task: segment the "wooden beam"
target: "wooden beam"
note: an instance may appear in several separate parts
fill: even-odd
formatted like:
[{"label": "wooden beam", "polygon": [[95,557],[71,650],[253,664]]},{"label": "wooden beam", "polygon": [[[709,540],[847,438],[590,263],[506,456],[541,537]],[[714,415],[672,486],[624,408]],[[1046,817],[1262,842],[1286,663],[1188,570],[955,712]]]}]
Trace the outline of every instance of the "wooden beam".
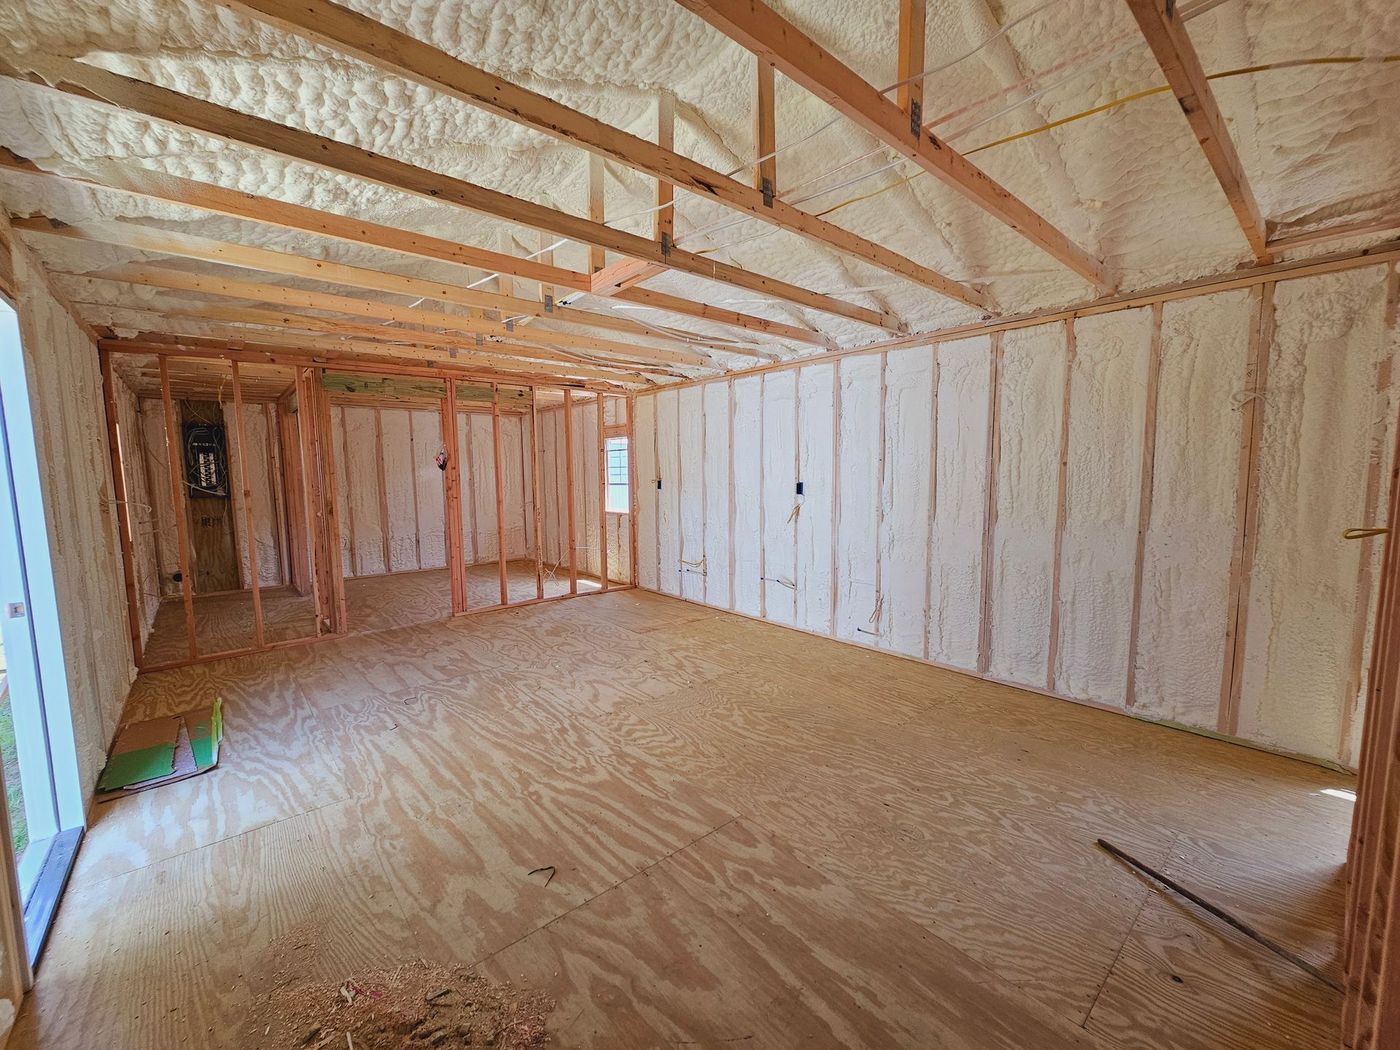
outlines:
[{"label": "wooden beam", "polygon": [[235,420],[234,434],[239,465],[239,484],[241,489],[245,523],[245,532],[248,557],[254,632],[254,646],[261,650],[265,645],[263,612],[257,555],[257,543],[255,531],[255,519],[247,460],[247,445],[243,415],[243,401],[238,362],[231,362],[232,391]]},{"label": "wooden beam", "polygon": [[[256,302],[332,312],[404,324],[466,332],[475,322],[460,315],[332,294],[238,280],[152,266],[127,265],[90,273],[66,275],[91,279],[161,288],[167,290],[204,293]],[[484,337],[475,347],[477,353],[534,356],[554,360],[559,355],[539,354],[525,348]],[[676,351],[643,350],[642,354],[628,354],[628,360],[646,357],[671,357]],[[400,335],[403,342],[412,343],[418,332],[402,329],[386,329],[386,333]]]},{"label": "wooden beam", "polygon": [[660,145],[629,134],[550,99],[505,81],[379,22],[325,0],[218,0],[220,5],[326,47],[337,49],[385,72],[439,91],[503,117],[663,180],[708,199],[712,199],[980,309],[988,305],[980,291],[951,280],[907,258],[787,204]]},{"label": "wooden beam", "polygon": [[[948,342],[976,335],[1027,328],[1060,321],[1067,321],[1209,294],[1373,266],[1400,260],[1400,241],[1388,241],[1371,247],[1302,260],[1251,267],[1129,293],[1103,297],[1063,307],[1049,308],[971,324],[951,326],[896,339],[829,353],[825,360],[881,353],[893,350]],[[797,367],[797,361],[784,361],[671,384],[671,389],[761,374],[772,370]]]},{"label": "wooden beam", "polygon": [[183,448],[177,424],[167,359],[162,357],[159,363],[161,390],[167,447],[168,480],[172,514],[175,520],[188,658],[192,660],[198,658],[193,601],[193,584],[184,493],[183,463]]},{"label": "wooden beam", "polygon": [[1111,284],[1101,263],[1082,250],[1022,202],[930,132],[912,122],[910,116],[816,42],[758,0],[677,0],[681,5],[730,38],[771,63],[789,79],[802,86],[876,138],[957,191],[1098,288],[1106,291]]},{"label": "wooden beam", "polygon": [[469,606],[465,577],[465,551],[461,497],[461,465],[459,461],[458,420],[457,416],[455,382],[449,380],[445,385],[445,396],[441,403],[440,426],[446,465],[444,473],[444,494],[447,538],[446,551],[450,572],[451,604],[454,615],[465,612]]},{"label": "wooden beam", "polygon": [[1139,498],[1128,654],[1128,667],[1125,694],[1125,708],[1135,707],[1136,696],[1143,580],[1147,537],[1151,522],[1154,486],[1158,407],[1162,349],[1163,303],[1151,306],[1152,329],[1150,338],[1139,489]]},{"label": "wooden beam", "polygon": [[605,591],[609,589],[608,569],[608,532],[606,504],[607,500],[607,479],[606,446],[604,415],[604,398],[600,395],[595,399],[596,413],[596,438],[598,461],[598,474],[597,478],[599,507],[598,517],[599,521],[600,577],[601,589]]},{"label": "wooden beam", "polygon": [[[642,379],[636,370],[654,375],[677,376],[681,374],[644,364],[620,363],[616,366],[606,363],[599,368],[577,363],[566,354],[519,347],[521,361],[476,353],[464,348],[437,349],[430,341],[417,338],[424,333],[404,333],[412,338],[392,339],[388,334],[396,329],[383,329],[379,334],[344,332],[339,336],[305,334],[300,328],[316,331],[308,325],[266,329],[247,327],[242,323],[225,323],[198,310],[163,309],[153,306],[120,306],[104,303],[84,304],[107,317],[113,311],[150,314],[156,323],[142,326],[148,336],[153,333],[174,338],[220,337],[232,344],[252,343],[340,352],[377,355],[386,360],[400,359],[421,364],[430,362],[482,366],[506,372],[526,370],[536,372],[543,366],[535,361],[556,361],[559,375],[639,385]],[[196,320],[203,331],[180,331],[180,320]]]},{"label": "wooden beam", "polygon": [[568,548],[569,582],[569,594],[576,594],[578,590],[577,583],[577,544],[575,502],[575,487],[573,454],[574,446],[572,396],[571,391],[565,391],[563,402],[563,418],[565,445]]},{"label": "wooden beam", "polygon": [[497,542],[498,546],[498,568],[500,599],[502,606],[509,603],[505,518],[504,471],[500,425],[500,397],[498,385],[493,384],[491,392],[491,410]]},{"label": "wooden beam", "polygon": [[1125,0],[1166,78],[1235,215],[1257,261],[1264,265],[1271,261],[1265,223],[1245,175],[1239,158],[1196,52],[1174,0]]},{"label": "wooden beam", "polygon": [[116,510],[128,614],[128,625],[133,663],[139,670],[143,663],[143,648],[141,636],[141,627],[144,616],[144,604],[138,600],[138,589],[133,548],[133,534],[131,523],[118,409],[110,353],[99,350],[99,359],[105,407],[110,462],[113,480],[113,494]]},{"label": "wooden beam", "polygon": [[900,0],[899,31],[896,104],[901,112],[909,116],[912,126],[923,124],[922,114],[924,90],[923,78],[925,58],[926,26],[926,0]]},{"label": "wooden beam", "polygon": [[[556,286],[592,292],[592,276],[552,266],[552,251],[532,261],[462,246],[426,235],[344,217],[111,161],[88,161],[80,177],[68,169],[61,173],[49,171],[0,147],[0,171],[162,202],[404,254],[413,258],[464,266],[475,277],[483,267],[541,283],[540,303],[550,302],[545,314],[552,313]],[[657,309],[686,316],[701,317],[714,323],[801,342],[826,338],[814,331],[739,314],[676,296],[664,296],[668,304]],[[723,347],[728,352],[761,358],[767,354],[750,347]],[[657,220],[668,234],[673,211],[670,207],[657,211]],[[671,199],[672,184],[658,181],[658,202]],[[559,312],[558,319],[567,320],[567,311]],[[545,233],[541,240],[547,245],[552,239]]]},{"label": "wooden beam", "polygon": [[333,367],[341,371],[354,371],[378,374],[413,375],[437,378],[452,377],[490,382],[497,380],[526,383],[537,387],[559,389],[585,389],[626,394],[626,389],[610,384],[562,380],[557,377],[527,373],[504,373],[492,368],[474,368],[467,365],[441,366],[431,362],[420,364],[402,360],[353,354],[340,354],[248,342],[232,346],[227,340],[204,337],[179,337],[153,333],[139,333],[135,339],[99,337],[98,347],[126,353],[242,362],[252,364],[271,364],[286,367]]},{"label": "wooden beam", "polygon": [[1274,321],[1274,284],[1263,284],[1254,295],[1247,351],[1236,489],[1236,532],[1232,552],[1228,596],[1224,659],[1216,730],[1229,737],[1237,734],[1245,652],[1251,583],[1258,528],[1258,488],[1269,368],[1272,352]]},{"label": "wooden beam", "polygon": [[[658,291],[635,286],[616,291],[615,299],[689,316],[719,324],[746,329],[761,334],[831,350],[838,349],[836,342],[819,332],[784,323],[687,300]],[[775,356],[762,351],[737,349],[735,353],[767,357]]]},{"label": "wooden beam", "polygon": [[984,525],[981,559],[980,609],[977,672],[983,676],[989,673],[993,635],[992,609],[993,599],[995,540],[999,507],[998,490],[1002,443],[1001,438],[1001,387],[1004,352],[1002,333],[994,333],[991,337],[991,351],[986,458]]},{"label": "wooden beam", "polygon": [[64,172],[55,172],[0,146],[0,171],[80,185],[100,191],[117,192],[149,200],[173,204],[280,228],[404,254],[420,259],[498,272],[586,291],[591,285],[589,275],[408,230],[399,229],[184,178],[113,160],[90,158],[80,163],[65,160]]},{"label": "wooden beam", "polygon": [[[674,185],[669,181],[659,176],[656,180],[656,210],[653,223],[653,239],[664,245],[675,241]],[[656,139],[658,148],[673,153],[674,139],[674,96],[662,90],[657,96],[657,122]]]},{"label": "wooden beam", "polygon": [[[547,315],[543,304],[402,275],[160,229],[120,220],[65,224],[41,215],[14,220],[15,229],[27,234],[88,241],[385,293],[497,310],[504,314]],[[519,342],[546,344],[647,357],[655,351],[652,347],[570,332],[550,331],[458,315],[456,330]],[[622,317],[571,310],[568,322],[636,333],[640,326]],[[660,352],[661,358],[699,365],[710,363],[709,355],[691,349],[681,340],[663,340],[674,347]]]},{"label": "wooden beam", "polygon": [[1270,252],[1282,252],[1315,244],[1374,234],[1400,231],[1400,218],[1392,216],[1376,219],[1364,220],[1297,232],[1284,229],[1275,230],[1266,244]]},{"label": "wooden beam", "polygon": [[754,147],[757,160],[754,170],[754,187],[762,194],[764,205],[770,208],[777,203],[776,145],[775,106],[775,94],[776,80],[774,66],[760,56],[756,58],[756,70],[754,112]]},{"label": "wooden beam", "polygon": [[530,405],[531,469],[531,508],[533,524],[535,569],[537,598],[543,599],[545,595],[544,588],[542,512],[540,489],[540,479],[541,463],[537,391],[531,390]]},{"label": "wooden beam", "polygon": [[1056,515],[1054,527],[1052,572],[1050,592],[1050,616],[1048,628],[1046,690],[1056,693],[1060,628],[1061,588],[1063,569],[1064,532],[1067,515],[1067,492],[1071,429],[1070,425],[1074,366],[1077,353],[1077,335],[1074,322],[1070,320],[1066,324],[1066,342],[1062,392],[1062,414],[1058,448],[1058,469]]},{"label": "wooden beam", "polygon": [[[358,341],[384,343],[383,350],[390,351],[397,346],[443,349],[443,359],[455,359],[447,354],[456,351],[478,354],[477,346],[466,338],[436,332],[362,323],[315,315],[179,299],[144,299],[126,303],[114,303],[78,298],[73,305],[87,310],[118,311],[149,314],[167,319],[207,322],[214,325],[255,326],[280,331],[308,332]],[[600,369],[624,371],[638,369],[659,375],[678,376],[676,372],[658,368],[654,372],[647,362],[598,359],[529,347],[512,347],[507,344],[487,343],[492,353],[506,349],[513,355],[540,360],[577,362],[594,361]],[[238,328],[242,337],[262,338],[267,334],[250,328]],[[339,340],[327,340],[325,345],[332,345]]]},{"label": "wooden beam", "polygon": [[[588,158],[587,180],[588,194],[588,219],[600,225],[605,224],[605,173],[602,155],[590,154]],[[606,267],[606,253],[603,247],[596,245],[589,246],[590,273],[596,273]]]},{"label": "wooden beam", "polygon": [[901,324],[888,313],[865,308],[677,248],[666,252],[649,238],[638,236],[352,145],[288,127],[157,86],[74,61],[34,54],[0,58],[0,76],[48,87],[77,98],[137,114],[180,128],[289,158],[396,190],[534,229],[551,231],[580,243],[600,246],[627,256],[891,331],[901,331]]}]

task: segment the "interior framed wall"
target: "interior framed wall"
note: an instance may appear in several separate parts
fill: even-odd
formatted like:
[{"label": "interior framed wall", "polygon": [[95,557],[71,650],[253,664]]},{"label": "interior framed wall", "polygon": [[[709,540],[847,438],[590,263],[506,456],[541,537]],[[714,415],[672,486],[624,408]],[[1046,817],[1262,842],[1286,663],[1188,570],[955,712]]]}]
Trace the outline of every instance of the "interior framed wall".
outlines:
[{"label": "interior framed wall", "polygon": [[[139,671],[158,670],[355,632],[564,598],[633,585],[634,508],[608,510],[607,444],[613,442],[615,473],[626,471],[626,503],[635,501],[634,471],[628,457],[632,433],[630,396],[566,385],[342,363],[312,365],[158,346],[103,354],[103,376],[134,661]],[[190,442],[203,436],[225,451],[225,464],[208,493],[192,482]],[[397,619],[376,618],[373,610],[393,607]]]},{"label": "interior framed wall", "polygon": [[1385,524],[1394,411],[1400,280],[1393,263],[1361,260],[1342,266],[1211,282],[1094,306],[910,338],[893,347],[827,355],[672,386],[637,397],[640,587],[1066,699],[1354,769],[1375,628],[1370,614],[1380,573],[1378,541],[1344,539],[1345,529]]}]

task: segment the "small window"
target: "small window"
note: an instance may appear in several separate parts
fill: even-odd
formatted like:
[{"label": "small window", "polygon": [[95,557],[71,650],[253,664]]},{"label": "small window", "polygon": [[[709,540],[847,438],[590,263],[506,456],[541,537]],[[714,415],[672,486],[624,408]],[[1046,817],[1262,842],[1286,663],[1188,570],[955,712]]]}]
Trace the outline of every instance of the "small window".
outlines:
[{"label": "small window", "polygon": [[607,483],[606,512],[625,514],[630,512],[629,460],[628,438],[624,437],[607,438],[605,444]]}]

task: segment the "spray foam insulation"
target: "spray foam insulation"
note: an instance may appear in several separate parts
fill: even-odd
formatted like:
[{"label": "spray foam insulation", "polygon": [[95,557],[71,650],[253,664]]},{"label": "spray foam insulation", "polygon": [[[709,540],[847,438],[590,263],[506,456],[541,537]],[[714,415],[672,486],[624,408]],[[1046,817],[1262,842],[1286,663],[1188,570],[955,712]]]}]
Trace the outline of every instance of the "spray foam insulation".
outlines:
[{"label": "spray foam insulation", "polygon": [[[1155,95],[972,154],[972,150],[1161,83],[1161,75],[1124,4],[958,1],[934,6],[927,19],[927,115],[943,137],[1072,239],[1103,259],[1123,288],[1143,287],[1230,269],[1248,255],[1227,203],[1172,96]],[[579,149],[199,0],[8,0],[0,6],[0,32],[15,51],[71,57],[576,214],[587,213],[587,158]],[[657,96],[675,99],[677,151],[745,181],[753,158],[752,56],[676,4],[600,0],[512,5],[400,2],[350,5],[392,27],[640,137],[653,138]],[[1086,283],[948,187],[904,163],[848,187],[852,174],[886,166],[894,155],[811,95],[779,76],[776,103],[779,184],[808,212],[834,208],[829,220],[956,279],[985,282],[1000,309],[1011,312],[1083,299]],[[1274,69],[1214,82],[1215,94],[1266,217],[1305,227],[1381,216],[1400,192],[1400,128],[1387,119],[1400,79],[1395,63]],[[27,85],[0,81],[0,146],[72,171],[118,161],[494,249],[522,253],[539,249],[539,232]],[[872,308],[892,310],[917,331],[974,320],[976,311],[802,238],[747,220],[702,195],[679,194],[676,225],[683,247]],[[1309,5],[1233,0],[1190,20],[1189,32],[1208,73],[1320,55],[1379,55],[1400,52],[1400,10],[1382,0]],[[117,194],[3,175],[0,196],[16,214],[44,213],[64,221],[130,216],[180,230],[447,281],[461,280],[461,269]],[[819,9],[779,3],[777,8],[871,83],[895,81],[898,5],[824,0]],[[823,330],[846,346],[876,337],[871,328],[672,272],[648,287]],[[653,179],[609,162],[603,185],[606,213],[619,229],[650,234]],[[141,252],[44,240],[39,249],[58,267],[81,273],[147,257]],[[117,309],[143,297],[131,289],[89,281],[88,296]],[[559,265],[587,269],[587,248],[570,242],[554,251]],[[666,319],[699,333],[723,334],[705,321]],[[1067,70],[1050,70],[1080,51],[1089,53]],[[864,164],[822,175],[874,150]],[[787,344],[784,353],[811,354],[814,348]]]},{"label": "spray foam insulation", "polygon": [[[1000,440],[992,523],[987,522],[993,347],[986,335],[882,354],[865,354],[640,397],[636,406],[640,471],[654,447],[664,461],[675,461],[689,410],[703,413],[705,492],[684,489],[686,530],[701,522],[706,566],[735,573],[704,592],[708,604],[973,671],[985,657],[988,677],[1043,689],[1053,662],[1052,692],[1154,719],[1217,731],[1227,666],[1226,634],[1234,614],[1231,567],[1240,521],[1239,475],[1246,404],[1263,411],[1257,482],[1258,534],[1252,572],[1243,583],[1247,623],[1239,665],[1239,737],[1269,748],[1351,764],[1358,732],[1368,639],[1358,636],[1359,569],[1377,553],[1341,539],[1342,529],[1381,520],[1365,502],[1367,471],[1388,469],[1394,436],[1391,391],[1376,385],[1396,353],[1397,335],[1384,327],[1388,269],[1381,265],[1278,283],[1265,390],[1251,400],[1245,375],[1259,288],[1202,295],[1162,304],[1149,514],[1142,537],[1141,597],[1133,604],[1155,310],[1138,308],[1043,324],[1003,332],[996,393]],[[660,576],[676,573],[673,525],[641,499],[639,549],[661,547]],[[1058,604],[1054,592],[1061,440],[1067,392],[1069,411]],[[992,550],[984,608],[982,549]],[[991,625],[984,655],[979,634],[984,614]],[[793,453],[804,494],[794,500]],[[1050,653],[1051,619],[1058,620],[1058,646]]]}]

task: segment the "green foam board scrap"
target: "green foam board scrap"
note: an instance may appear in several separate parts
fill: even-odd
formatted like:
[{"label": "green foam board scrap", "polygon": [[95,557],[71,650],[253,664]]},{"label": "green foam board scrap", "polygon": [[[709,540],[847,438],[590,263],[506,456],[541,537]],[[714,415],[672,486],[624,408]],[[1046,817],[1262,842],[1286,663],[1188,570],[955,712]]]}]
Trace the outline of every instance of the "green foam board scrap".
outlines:
[{"label": "green foam board scrap", "polygon": [[217,763],[219,746],[222,735],[221,699],[216,698],[212,707],[207,712],[189,713],[185,717],[196,769],[202,771],[211,767]]},{"label": "green foam board scrap", "polygon": [[102,774],[97,786],[98,791],[109,791],[118,790],[139,783],[167,776],[174,772],[176,743],[172,742],[137,750],[113,754]]}]

